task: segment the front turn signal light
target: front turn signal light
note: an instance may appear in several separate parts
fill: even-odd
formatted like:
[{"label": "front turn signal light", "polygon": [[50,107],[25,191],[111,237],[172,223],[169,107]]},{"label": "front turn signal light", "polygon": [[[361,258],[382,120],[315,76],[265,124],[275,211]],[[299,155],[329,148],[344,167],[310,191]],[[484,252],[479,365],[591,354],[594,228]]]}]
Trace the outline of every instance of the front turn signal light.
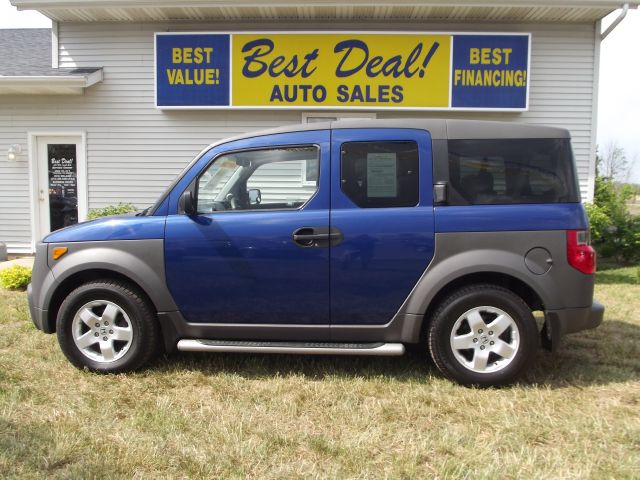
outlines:
[{"label": "front turn signal light", "polygon": [[57,247],[53,249],[53,251],[52,256],[54,260],[57,260],[69,251],[67,247]]}]

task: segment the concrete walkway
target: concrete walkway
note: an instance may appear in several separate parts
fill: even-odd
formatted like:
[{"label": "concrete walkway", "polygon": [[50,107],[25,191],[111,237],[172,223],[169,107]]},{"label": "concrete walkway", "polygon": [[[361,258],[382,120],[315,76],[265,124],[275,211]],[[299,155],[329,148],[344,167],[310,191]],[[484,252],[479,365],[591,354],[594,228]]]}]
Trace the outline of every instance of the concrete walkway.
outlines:
[{"label": "concrete walkway", "polygon": [[17,265],[23,266],[32,269],[34,261],[34,257],[24,257],[16,259],[2,262],[0,262],[0,270],[1,270]]}]

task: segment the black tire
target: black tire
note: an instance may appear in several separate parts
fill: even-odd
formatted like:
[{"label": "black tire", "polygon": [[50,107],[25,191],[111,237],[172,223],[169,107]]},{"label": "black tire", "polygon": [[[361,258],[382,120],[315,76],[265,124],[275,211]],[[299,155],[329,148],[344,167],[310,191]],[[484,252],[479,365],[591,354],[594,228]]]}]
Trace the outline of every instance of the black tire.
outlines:
[{"label": "black tire", "polygon": [[[140,368],[159,352],[161,335],[154,310],[144,296],[138,290],[128,283],[114,280],[97,280],[83,284],[71,292],[64,300],[58,312],[56,325],[58,341],[63,352],[70,362],[79,369],[86,368],[92,371],[102,373],[119,373],[133,371]],[[88,327],[77,320],[74,327],[74,317],[82,311],[87,311],[86,306],[96,302],[93,312],[100,312],[100,302],[114,305],[120,309],[112,326],[116,329],[116,322],[122,322],[121,326],[128,330],[130,327],[132,339],[128,342],[112,341],[112,350],[115,354],[113,359],[105,361],[89,357],[88,355],[102,356],[102,348],[99,342],[101,333],[97,330],[99,321],[95,324],[96,331],[90,335],[97,335],[96,344],[84,349],[86,355],[74,341],[74,329],[83,328],[88,331]],[[106,336],[110,330],[108,326]]]},{"label": "black tire", "polygon": [[[529,368],[535,356],[538,346],[538,336],[537,325],[530,309],[522,299],[511,291],[501,287],[487,284],[479,284],[463,288],[453,293],[441,302],[431,317],[427,335],[428,348],[435,365],[445,376],[464,385],[487,386],[500,386],[512,383],[525,371]],[[500,314],[489,310],[500,310],[510,316],[517,328],[509,327],[503,333],[506,337],[496,338],[491,330],[479,334],[471,328],[470,312],[479,312],[482,322],[491,324]],[[511,357],[503,357],[495,353],[489,353],[489,342],[493,345],[504,339],[517,347]],[[452,332],[455,326],[457,335],[474,337],[465,341],[473,342],[473,349],[453,349],[452,344]],[[475,356],[481,353],[480,348],[484,354],[489,356],[485,370],[478,366],[478,371],[473,371]],[[488,309],[477,309],[480,307],[488,307]],[[465,359],[469,365],[462,364]]]}]

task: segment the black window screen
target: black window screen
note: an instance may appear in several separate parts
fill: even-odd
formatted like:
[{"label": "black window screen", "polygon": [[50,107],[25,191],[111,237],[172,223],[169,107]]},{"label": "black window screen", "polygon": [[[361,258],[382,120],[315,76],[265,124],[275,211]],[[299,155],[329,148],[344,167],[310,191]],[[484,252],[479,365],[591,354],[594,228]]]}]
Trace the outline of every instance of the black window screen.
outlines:
[{"label": "black window screen", "polygon": [[580,202],[579,191],[576,180],[573,158],[569,139],[484,139],[482,140],[452,140],[448,141],[450,187],[449,204],[455,205],[478,204],[522,204]]},{"label": "black window screen", "polygon": [[357,206],[365,208],[405,207],[416,206],[419,201],[419,159],[417,143],[410,141],[387,141],[385,142],[358,142],[346,143],[342,145],[341,160],[341,189]]}]

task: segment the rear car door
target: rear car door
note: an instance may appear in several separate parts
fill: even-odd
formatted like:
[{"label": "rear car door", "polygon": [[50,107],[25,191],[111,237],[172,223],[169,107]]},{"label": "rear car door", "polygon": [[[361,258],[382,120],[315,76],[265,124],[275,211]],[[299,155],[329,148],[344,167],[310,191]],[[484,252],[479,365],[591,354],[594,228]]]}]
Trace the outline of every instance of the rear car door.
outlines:
[{"label": "rear car door", "polygon": [[380,325],[389,322],[407,297],[432,259],[434,251],[434,227],[431,136],[427,131],[406,129],[337,129],[332,131],[331,208],[330,220],[332,231],[341,232],[344,240],[331,248],[331,311],[332,329],[347,325]]},{"label": "rear car door", "polygon": [[[165,232],[165,256],[167,284],[183,316],[191,323],[279,324],[327,325],[327,335],[330,321],[329,280],[329,205],[330,131],[320,130],[263,136],[224,144],[208,152],[172,191]],[[182,215],[178,209],[178,198],[187,188],[195,188],[198,207],[198,215]]]}]

